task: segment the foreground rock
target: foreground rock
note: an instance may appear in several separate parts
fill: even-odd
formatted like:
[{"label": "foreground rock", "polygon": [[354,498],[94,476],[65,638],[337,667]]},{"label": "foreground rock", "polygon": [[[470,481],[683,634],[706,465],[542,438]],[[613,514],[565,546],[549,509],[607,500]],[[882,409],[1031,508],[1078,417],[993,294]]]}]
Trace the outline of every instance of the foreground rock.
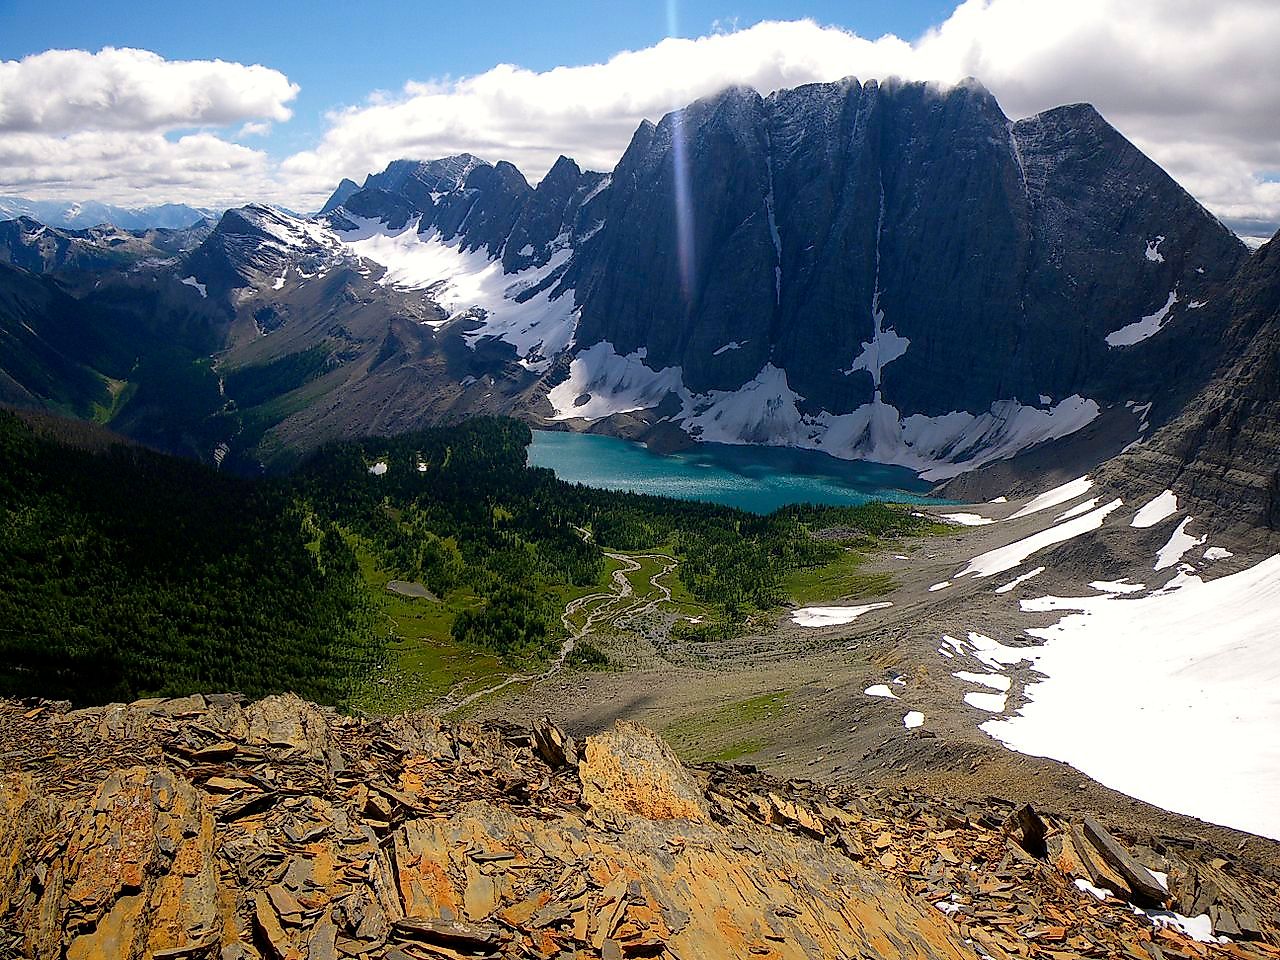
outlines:
[{"label": "foreground rock", "polygon": [[[445,723],[424,714],[361,722],[285,696],[245,705],[238,697],[196,697],[72,711],[53,704],[0,704],[0,957],[329,960],[343,957],[444,958],[469,957],[742,957],[1277,956],[1276,879],[1244,873],[1228,860],[1200,863],[1171,848],[1129,846],[1092,820],[1078,826],[995,800],[984,810],[951,809],[919,796],[855,796],[809,784],[781,784],[745,768],[684,769],[656,735],[626,723],[579,746],[547,722],[534,729]],[[1154,925],[1124,901],[1144,898],[1219,916],[1237,942],[1202,944]],[[1074,855],[1115,863],[1116,881],[1098,899],[1073,885],[1062,836]],[[1150,871],[1168,873],[1169,895]]]}]

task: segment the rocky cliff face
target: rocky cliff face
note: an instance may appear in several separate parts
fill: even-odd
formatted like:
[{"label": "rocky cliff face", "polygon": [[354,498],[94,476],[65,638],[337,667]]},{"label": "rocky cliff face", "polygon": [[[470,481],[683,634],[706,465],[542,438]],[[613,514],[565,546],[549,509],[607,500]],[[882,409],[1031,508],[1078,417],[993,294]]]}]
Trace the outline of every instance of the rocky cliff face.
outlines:
[{"label": "rocky cliff face", "polygon": [[[681,392],[685,430],[705,438],[814,445],[838,455],[861,454],[905,461],[974,459],[1004,430],[1015,446],[1082,425],[1110,404],[1153,398],[1151,367],[1214,339],[1195,313],[1239,267],[1245,252],[1238,240],[1087,105],[1068,106],[1012,124],[989,93],[973,82],[944,91],[925,85],[847,81],[778,92],[765,100],[750,90],[731,90],[640,130],[614,173],[603,231],[575,274],[582,318],[575,338],[583,366],[554,402],[561,417],[578,407],[595,416]],[[664,374],[671,384],[641,397],[619,385]],[[728,402],[730,392],[769,412],[762,420]],[[610,391],[623,394],[623,404],[589,403]],[[970,429],[983,417],[984,442],[975,444]]]},{"label": "rocky cliff face", "polygon": [[1275,453],[1280,447],[1280,246],[1274,238],[1252,256],[1227,294],[1210,306],[1223,332],[1223,361],[1206,388],[1188,403],[1180,415],[1146,443],[1134,447],[1105,470],[1104,478],[1120,488],[1137,488],[1152,492],[1167,488],[1175,491],[1216,525],[1263,531],[1272,538],[1280,529],[1280,472]]},{"label": "rocky cliff face", "polygon": [[[35,958],[257,958],[658,957],[877,957],[936,958],[1041,956],[1276,957],[1274,905],[1276,882],[1228,860],[1166,842],[1128,848],[1095,821],[1071,825],[994,798],[984,807],[965,807],[914,794],[861,794],[803,783],[779,783],[745,768],[683,769],[661,739],[626,723],[579,746],[547,722],[534,729],[445,723],[424,715],[358,722],[285,696],[248,704],[232,696],[193,697],[73,711],[59,704],[0,704],[4,764],[0,793],[0,955]],[[1214,912],[1217,929],[1233,929],[1236,943],[1196,943],[1125,904],[1126,900]],[[1169,893],[1139,860],[1168,873]],[[1089,878],[1096,895],[1070,883],[1071,874]]]},{"label": "rocky cliff face", "polygon": [[[1177,392],[1197,389],[1213,365],[1221,331],[1202,307],[1215,300],[1245,258],[1244,245],[1087,105],[1066,106],[1013,124],[986,90],[973,81],[951,88],[849,80],[760,95],[736,88],[640,127],[612,175],[585,174],[564,158],[534,190],[509,163],[490,166],[468,155],[424,164],[398,161],[332,209],[330,223],[359,247],[370,230],[401,238],[410,226],[426,251],[399,242],[395,252],[367,245],[359,252],[394,269],[407,259],[436,258],[427,273],[401,269],[393,282],[440,294],[448,316],[477,323],[467,341],[508,345],[517,363],[546,377],[551,419],[581,425],[623,415],[673,424],[694,439],[795,445],[908,465],[941,479],[1077,431],[1110,411],[1157,400],[1156,421],[1175,413]],[[466,297],[461,290],[482,275],[503,293]],[[516,308],[540,297],[546,309]]]}]

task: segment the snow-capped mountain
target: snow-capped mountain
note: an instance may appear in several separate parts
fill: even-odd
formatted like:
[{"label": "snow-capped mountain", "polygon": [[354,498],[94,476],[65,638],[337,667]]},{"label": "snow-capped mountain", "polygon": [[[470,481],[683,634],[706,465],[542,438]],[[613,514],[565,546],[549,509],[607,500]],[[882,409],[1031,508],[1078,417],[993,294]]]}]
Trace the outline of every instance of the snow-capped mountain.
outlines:
[{"label": "snow-capped mountain", "polygon": [[514,166],[465,154],[431,161],[398,160],[358,184],[346,179],[314,219],[256,204],[226,212],[199,246],[153,265],[140,282],[204,317],[223,316],[222,368],[262,365],[317,351],[330,358],[324,381],[287,406],[281,443],[308,446],[336,434],[414,426],[478,412],[514,413],[532,420],[674,442],[706,441],[787,445],[906,465],[938,481],[1048,444],[1082,442],[1098,463],[1176,414],[1222,359],[1225,318],[1218,305],[1249,253],[1242,243],[1089,107],[1074,104],[1014,123],[976,81],[951,87],[849,80],[760,95],[736,88],[640,127],[612,174],[587,172],[563,157],[534,188]]},{"label": "snow-capped mountain", "polygon": [[436,297],[447,318],[470,320],[467,341],[501,340],[525,369],[545,374],[543,415],[552,422],[674,426],[693,439],[814,447],[836,456],[902,463],[938,480],[1071,434],[1109,416],[1127,418],[1132,435],[1144,420],[1127,413],[1206,373],[1217,335],[1197,318],[1248,255],[1241,242],[1087,105],[1066,106],[1013,124],[986,90],[972,81],[944,91],[929,85],[846,81],[760,95],[736,88],[640,128],[612,176],[584,173],[564,158],[534,190],[511,164],[489,165],[467,155],[424,164],[398,161],[354,191],[346,182],[326,206],[328,221],[354,252],[387,268],[383,282]]},{"label": "snow-capped mountain", "polygon": [[0,220],[28,217],[50,226],[71,229],[81,229],[107,224],[123,230],[143,230],[156,228],[175,229],[187,228],[207,217],[216,216],[218,211],[206,208],[197,208],[182,204],[165,204],[135,208],[126,208],[94,201],[36,200],[13,196],[2,196],[0,200]]},{"label": "snow-capped mountain", "polygon": [[0,221],[0,261],[40,274],[101,274],[106,271],[126,269],[142,260],[174,258],[192,250],[210,234],[214,224],[206,219],[184,229],[125,230],[107,225],[77,230],[52,227],[24,216],[13,220]]}]

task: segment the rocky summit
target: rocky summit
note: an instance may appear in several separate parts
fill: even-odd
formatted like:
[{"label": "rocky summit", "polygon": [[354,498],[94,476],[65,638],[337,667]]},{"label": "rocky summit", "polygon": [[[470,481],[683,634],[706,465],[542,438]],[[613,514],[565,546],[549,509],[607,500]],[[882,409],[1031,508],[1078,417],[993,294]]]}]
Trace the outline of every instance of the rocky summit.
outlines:
[{"label": "rocky summit", "polygon": [[[39,958],[249,958],[672,957],[988,958],[1031,957],[1280,957],[1277,877],[1178,838],[1126,836],[1087,818],[1077,824],[1002,797],[965,805],[910,791],[879,791],[772,780],[749,767],[712,764],[686,770],[659,737],[627,722],[578,744],[549,722],[526,727],[446,721],[422,714],[362,721],[283,695],[248,704],[236,696],[198,696],[77,710],[49,702],[0,703],[3,768],[0,797],[0,956]],[[1181,915],[1211,915],[1222,938],[1203,936]]]}]

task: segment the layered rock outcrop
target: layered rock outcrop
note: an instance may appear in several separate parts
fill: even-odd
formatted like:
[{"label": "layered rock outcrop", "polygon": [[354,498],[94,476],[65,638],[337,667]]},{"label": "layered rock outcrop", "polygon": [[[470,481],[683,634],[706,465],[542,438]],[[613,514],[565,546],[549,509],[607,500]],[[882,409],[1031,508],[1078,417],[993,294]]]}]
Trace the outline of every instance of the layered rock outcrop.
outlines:
[{"label": "layered rock outcrop", "polygon": [[[1195,865],[1182,853],[1145,851],[1169,870],[1173,902],[1187,889],[1236,921],[1238,944],[1195,944],[1180,933],[1158,930],[1122,903],[1140,888],[1120,877],[1102,902],[1077,890],[1063,874],[1062,825],[993,800],[986,810],[939,806],[919,796],[854,795],[813,785],[776,783],[742,767],[686,771],[653,733],[625,724],[578,747],[547,722],[537,729],[445,723],[424,715],[360,722],[285,696],[245,705],[238,697],[195,697],[75,711],[53,704],[0,704],[5,769],[0,780],[0,956],[44,958],[187,958],[328,960],[341,957],[758,957],[1274,956],[1275,918],[1241,904],[1276,896],[1276,882],[1223,862]],[[1136,860],[1126,877],[1152,877]]]},{"label": "layered rock outcrop", "polygon": [[1244,542],[1261,537],[1273,545],[1280,528],[1280,466],[1275,455],[1280,446],[1280,245],[1273,239],[1251,257],[1228,292],[1216,303],[1210,305],[1223,332],[1223,359],[1206,387],[1173,420],[1146,443],[1137,445],[1103,471],[1102,478],[1119,489],[1153,493],[1173,488],[1184,503],[1218,529],[1229,528]]}]

